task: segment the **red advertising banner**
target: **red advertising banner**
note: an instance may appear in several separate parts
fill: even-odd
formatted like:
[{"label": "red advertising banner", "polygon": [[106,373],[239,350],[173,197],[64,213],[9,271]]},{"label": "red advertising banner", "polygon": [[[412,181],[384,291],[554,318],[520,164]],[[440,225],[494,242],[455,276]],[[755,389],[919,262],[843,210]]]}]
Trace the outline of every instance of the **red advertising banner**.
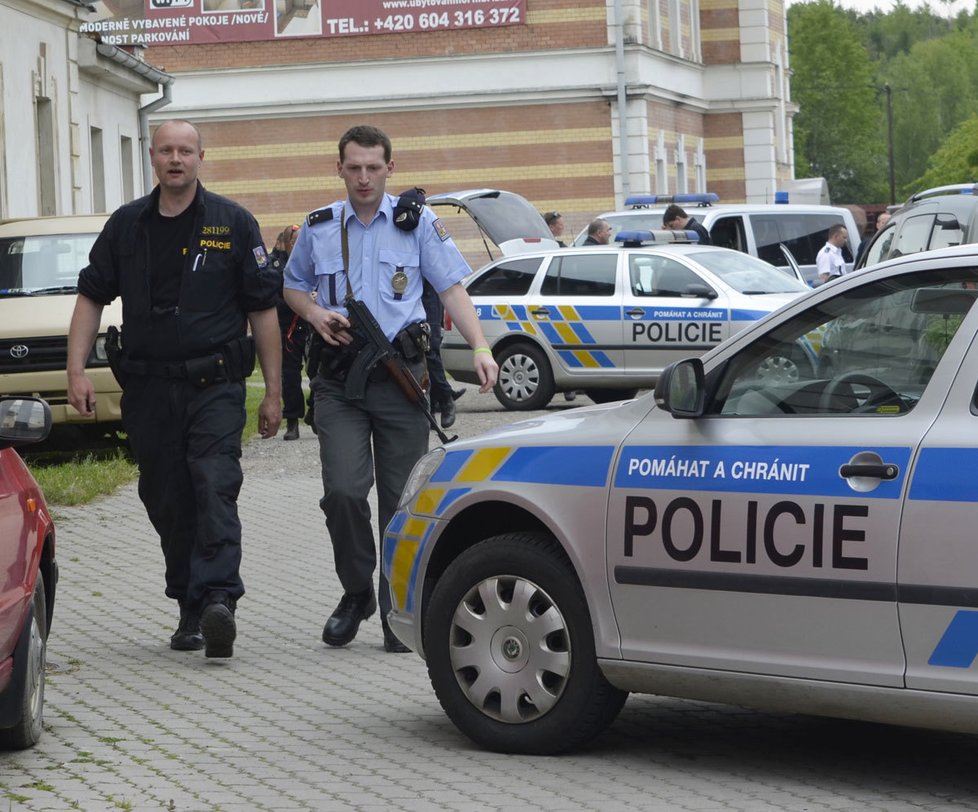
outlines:
[{"label": "red advertising banner", "polygon": [[409,33],[518,25],[526,23],[526,0],[96,0],[96,19],[83,23],[81,31],[99,34],[103,42],[120,46],[142,46],[268,40],[299,37],[338,37],[393,33]]}]

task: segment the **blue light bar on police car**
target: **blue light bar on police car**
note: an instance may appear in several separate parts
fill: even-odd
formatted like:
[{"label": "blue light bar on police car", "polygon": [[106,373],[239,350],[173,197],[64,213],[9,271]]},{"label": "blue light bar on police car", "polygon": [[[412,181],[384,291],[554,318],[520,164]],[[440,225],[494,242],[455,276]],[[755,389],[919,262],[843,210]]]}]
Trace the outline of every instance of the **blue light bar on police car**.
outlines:
[{"label": "blue light bar on police car", "polygon": [[702,207],[719,202],[720,198],[716,193],[686,193],[673,195],[637,195],[629,196],[625,201],[625,207],[640,208],[665,204],[695,204]]},{"label": "blue light bar on police car", "polygon": [[634,247],[656,242],[663,243],[669,242],[676,243],[694,243],[699,241],[699,236],[697,232],[692,230],[666,230],[621,230],[615,236],[615,241],[623,244],[624,247]]}]

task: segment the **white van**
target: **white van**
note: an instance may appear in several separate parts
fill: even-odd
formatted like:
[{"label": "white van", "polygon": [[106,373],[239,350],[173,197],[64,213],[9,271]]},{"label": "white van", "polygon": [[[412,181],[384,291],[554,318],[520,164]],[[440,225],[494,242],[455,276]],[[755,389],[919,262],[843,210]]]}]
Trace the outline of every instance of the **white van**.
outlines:
[{"label": "white van", "polygon": [[[784,203],[766,204],[720,204],[716,193],[669,195],[636,195],[626,199],[626,209],[597,215],[611,224],[612,240],[620,230],[656,230],[662,228],[662,216],[669,204],[675,203],[709,230],[714,245],[734,249],[750,254],[791,272],[786,259],[779,248],[782,243],[790,251],[810,285],[817,281],[816,254],[825,245],[829,226],[840,222],[848,229],[848,243],[842,248],[848,270],[852,270],[860,233],[851,211],[844,207]],[[575,238],[574,245],[582,245],[587,235],[586,227]]]}]

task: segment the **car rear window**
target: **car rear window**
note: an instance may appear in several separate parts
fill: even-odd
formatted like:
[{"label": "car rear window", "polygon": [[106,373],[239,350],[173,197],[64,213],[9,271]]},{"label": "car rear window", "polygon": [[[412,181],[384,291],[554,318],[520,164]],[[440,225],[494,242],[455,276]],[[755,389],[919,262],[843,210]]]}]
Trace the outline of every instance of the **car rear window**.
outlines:
[{"label": "car rear window", "polygon": [[502,261],[494,267],[489,269],[475,279],[466,287],[470,296],[521,296],[526,295],[543,259],[537,258],[515,258]]},{"label": "car rear window", "polygon": [[585,253],[574,253],[553,256],[541,288],[541,294],[565,297],[586,296],[611,296],[615,294],[618,253],[593,253],[589,251]]}]

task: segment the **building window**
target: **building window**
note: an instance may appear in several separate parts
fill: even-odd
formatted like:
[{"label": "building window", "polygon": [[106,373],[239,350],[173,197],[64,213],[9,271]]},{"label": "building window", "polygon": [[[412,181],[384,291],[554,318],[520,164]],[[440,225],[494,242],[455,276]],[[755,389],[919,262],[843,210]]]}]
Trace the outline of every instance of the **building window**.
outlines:
[{"label": "building window", "polygon": [[105,176],[103,142],[103,134],[101,128],[90,127],[90,142],[92,205],[92,211],[97,213],[106,211]]},{"label": "building window", "polygon": [[53,103],[50,99],[38,97],[35,101],[35,115],[38,197],[38,211],[41,216],[57,215],[56,173],[57,159],[55,149],[55,127]]},{"label": "building window", "polygon": [[120,144],[122,185],[123,202],[128,202],[134,199],[135,195],[134,182],[134,161],[133,142],[131,138],[126,136],[121,136]]},{"label": "building window", "polygon": [[688,192],[687,169],[686,157],[683,137],[679,136],[677,140],[676,151],[676,189],[677,193],[684,193]]},{"label": "building window", "polygon": [[661,51],[663,47],[662,38],[662,22],[661,18],[659,0],[649,0],[648,6],[649,28],[649,39],[650,47]]}]

